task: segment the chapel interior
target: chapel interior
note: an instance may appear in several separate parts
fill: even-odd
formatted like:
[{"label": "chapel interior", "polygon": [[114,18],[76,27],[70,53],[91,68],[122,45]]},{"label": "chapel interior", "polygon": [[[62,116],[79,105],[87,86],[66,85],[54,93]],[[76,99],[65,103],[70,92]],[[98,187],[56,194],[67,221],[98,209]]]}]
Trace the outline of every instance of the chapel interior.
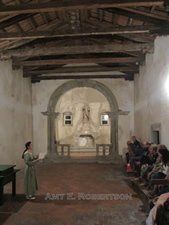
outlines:
[{"label": "chapel interior", "polygon": [[[127,146],[127,141],[132,141],[132,136],[136,136],[137,140],[141,143],[145,141],[156,144],[164,144],[169,148],[169,8],[168,0],[71,0],[0,0],[0,165],[14,165],[18,170],[16,174],[16,196],[11,196],[12,188],[11,183],[4,184],[4,201],[0,208],[0,225],[13,225],[15,220],[17,225],[44,225],[88,225],[139,224],[146,219],[147,213],[139,211],[140,205],[144,203],[142,194],[132,186],[131,177],[125,173]],[[25,165],[22,156],[27,141],[31,141],[33,145],[33,153],[42,157],[41,161],[36,167],[39,188],[36,202],[25,201],[23,190],[24,169]],[[131,201],[79,199],[79,193],[88,193],[123,194],[133,196]],[[55,194],[58,199],[53,200],[49,199],[45,200],[46,193]],[[72,193],[77,197],[73,200],[67,200],[66,195]],[[59,198],[57,194],[64,194],[64,199]],[[0,190],[2,185],[0,173]]]}]

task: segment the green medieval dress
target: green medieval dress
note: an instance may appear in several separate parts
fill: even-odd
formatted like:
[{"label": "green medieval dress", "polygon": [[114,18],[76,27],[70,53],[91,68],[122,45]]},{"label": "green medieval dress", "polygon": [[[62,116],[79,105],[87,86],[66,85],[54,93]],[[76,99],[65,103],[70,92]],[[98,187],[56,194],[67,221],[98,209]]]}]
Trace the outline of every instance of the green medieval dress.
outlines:
[{"label": "green medieval dress", "polygon": [[33,196],[35,193],[37,189],[38,191],[37,181],[35,172],[35,168],[34,167],[36,163],[36,160],[32,153],[31,153],[27,151],[24,154],[24,159],[26,166],[25,170],[24,185],[25,195],[28,196]]}]

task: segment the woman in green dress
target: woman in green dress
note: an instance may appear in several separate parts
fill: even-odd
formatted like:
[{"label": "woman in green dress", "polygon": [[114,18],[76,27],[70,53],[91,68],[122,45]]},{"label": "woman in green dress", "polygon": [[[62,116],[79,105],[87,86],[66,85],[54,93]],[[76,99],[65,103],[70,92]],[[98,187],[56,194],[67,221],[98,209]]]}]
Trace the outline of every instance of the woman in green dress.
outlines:
[{"label": "woman in green dress", "polygon": [[31,142],[27,142],[25,145],[26,148],[24,152],[23,153],[22,157],[24,160],[26,165],[25,169],[24,186],[25,194],[27,199],[29,200],[33,200],[36,198],[33,195],[35,194],[37,189],[38,189],[36,176],[35,171],[34,165],[41,160],[37,157],[36,159],[32,154],[33,146]]}]

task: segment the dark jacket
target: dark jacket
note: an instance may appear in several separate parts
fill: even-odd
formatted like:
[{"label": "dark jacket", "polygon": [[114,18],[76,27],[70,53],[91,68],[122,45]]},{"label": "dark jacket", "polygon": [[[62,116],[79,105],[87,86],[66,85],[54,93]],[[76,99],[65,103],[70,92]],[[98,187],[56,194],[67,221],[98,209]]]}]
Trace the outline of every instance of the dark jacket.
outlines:
[{"label": "dark jacket", "polygon": [[134,143],[133,143],[136,149],[137,148],[141,148],[140,142],[137,140],[136,139]]}]

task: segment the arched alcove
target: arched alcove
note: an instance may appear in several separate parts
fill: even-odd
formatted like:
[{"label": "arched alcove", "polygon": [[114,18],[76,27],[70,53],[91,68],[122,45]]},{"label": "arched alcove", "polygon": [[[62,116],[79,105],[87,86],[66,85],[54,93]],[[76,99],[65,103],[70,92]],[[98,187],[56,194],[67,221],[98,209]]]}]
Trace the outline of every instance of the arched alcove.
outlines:
[{"label": "arched alcove", "polygon": [[[102,93],[106,98],[110,106],[111,111],[117,111],[118,109],[118,105],[115,97],[109,88],[107,87],[103,84],[97,81],[93,80],[87,80],[84,79],[80,80],[74,80],[66,82],[55,90],[50,99],[48,105],[48,132],[48,153],[54,151],[55,133],[55,117],[50,115],[54,115],[56,105],[60,97],[65,93],[70,90],[79,87],[77,88],[83,87],[87,87],[95,89]],[[114,117],[111,121],[110,131],[111,135],[111,142],[113,145],[113,150],[118,153],[118,117]]]}]

